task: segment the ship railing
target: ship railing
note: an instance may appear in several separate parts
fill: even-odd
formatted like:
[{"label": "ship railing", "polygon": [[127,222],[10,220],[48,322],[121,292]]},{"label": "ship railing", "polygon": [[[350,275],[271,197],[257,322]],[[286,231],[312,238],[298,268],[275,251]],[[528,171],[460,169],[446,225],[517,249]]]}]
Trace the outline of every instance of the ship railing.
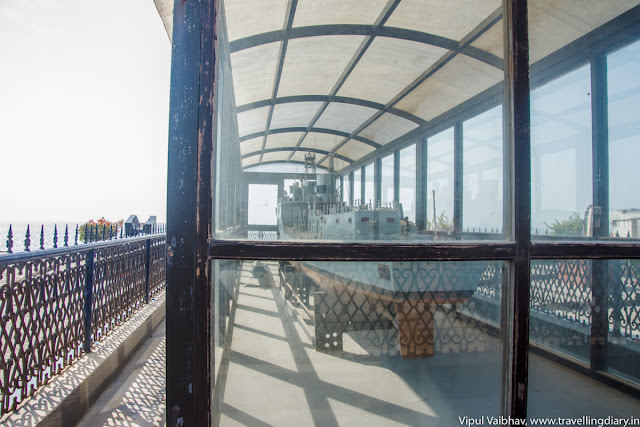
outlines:
[{"label": "ship railing", "polygon": [[115,327],[125,322],[163,291],[166,285],[166,234],[160,233],[49,249],[0,255],[0,367],[0,416],[12,411],[20,404],[84,354],[92,351],[92,344],[106,339]]}]

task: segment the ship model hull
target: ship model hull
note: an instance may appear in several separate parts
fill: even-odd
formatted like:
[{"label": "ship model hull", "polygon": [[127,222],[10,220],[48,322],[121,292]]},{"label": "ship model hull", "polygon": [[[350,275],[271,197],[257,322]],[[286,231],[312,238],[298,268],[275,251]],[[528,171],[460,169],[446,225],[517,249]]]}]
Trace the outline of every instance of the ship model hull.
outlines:
[{"label": "ship model hull", "polygon": [[[316,349],[321,350],[342,350],[340,337],[344,331],[371,328],[375,329],[392,325],[398,329],[400,351],[403,358],[418,358],[434,356],[434,309],[437,304],[465,303],[475,291],[485,265],[481,262],[342,262],[297,261],[290,263],[293,269],[309,278],[322,292],[316,294],[314,301],[316,332]],[[277,216],[280,238],[284,240],[329,240],[350,241],[373,240],[401,240],[417,234],[415,228],[403,215],[401,205],[396,202],[385,204],[358,203],[350,205],[340,200],[332,186],[333,175],[311,175],[315,178],[295,183],[290,189],[289,194],[278,201]]]}]

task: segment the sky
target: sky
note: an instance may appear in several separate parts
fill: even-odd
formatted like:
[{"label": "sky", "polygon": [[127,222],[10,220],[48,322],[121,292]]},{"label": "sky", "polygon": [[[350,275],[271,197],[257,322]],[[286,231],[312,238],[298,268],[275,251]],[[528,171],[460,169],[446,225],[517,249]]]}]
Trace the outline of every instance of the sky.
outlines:
[{"label": "sky", "polygon": [[170,66],[171,44],[152,0],[1,0],[0,5],[0,223],[51,222],[81,222],[102,217],[112,220],[124,219],[135,213],[142,221],[155,214],[160,222],[166,219],[166,184]]}]

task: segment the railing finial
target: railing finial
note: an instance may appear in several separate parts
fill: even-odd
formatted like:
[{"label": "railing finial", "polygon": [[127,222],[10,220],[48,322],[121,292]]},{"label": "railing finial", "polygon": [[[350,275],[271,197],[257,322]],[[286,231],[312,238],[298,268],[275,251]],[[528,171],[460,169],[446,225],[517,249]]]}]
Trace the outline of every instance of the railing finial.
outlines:
[{"label": "railing finial", "polygon": [[6,242],[7,252],[11,254],[12,253],[13,253],[12,249],[13,245],[13,240],[12,225],[10,224]]},{"label": "railing finial", "polygon": [[24,245],[25,243],[25,250],[26,252],[30,252],[30,248],[29,248],[31,243],[30,236],[30,227],[28,224],[25,236]]}]

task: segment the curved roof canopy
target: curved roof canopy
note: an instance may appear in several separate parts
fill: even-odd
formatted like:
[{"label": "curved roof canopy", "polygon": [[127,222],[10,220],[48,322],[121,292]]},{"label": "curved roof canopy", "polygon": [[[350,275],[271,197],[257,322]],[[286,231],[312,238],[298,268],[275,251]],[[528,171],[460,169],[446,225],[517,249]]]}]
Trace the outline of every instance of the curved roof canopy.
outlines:
[{"label": "curved roof canopy", "polygon": [[[336,171],[344,168],[391,142],[428,125],[455,107],[503,81],[502,0],[224,0],[224,14],[227,31],[243,168],[278,162],[302,162],[305,152],[317,152],[318,166],[327,168],[329,155],[333,155]],[[533,63],[582,36],[637,4],[639,0],[618,0],[614,2],[592,2],[587,16],[580,0],[563,0],[561,8],[553,5],[555,0],[529,0],[531,59]],[[171,1],[155,0],[170,35]]]}]

